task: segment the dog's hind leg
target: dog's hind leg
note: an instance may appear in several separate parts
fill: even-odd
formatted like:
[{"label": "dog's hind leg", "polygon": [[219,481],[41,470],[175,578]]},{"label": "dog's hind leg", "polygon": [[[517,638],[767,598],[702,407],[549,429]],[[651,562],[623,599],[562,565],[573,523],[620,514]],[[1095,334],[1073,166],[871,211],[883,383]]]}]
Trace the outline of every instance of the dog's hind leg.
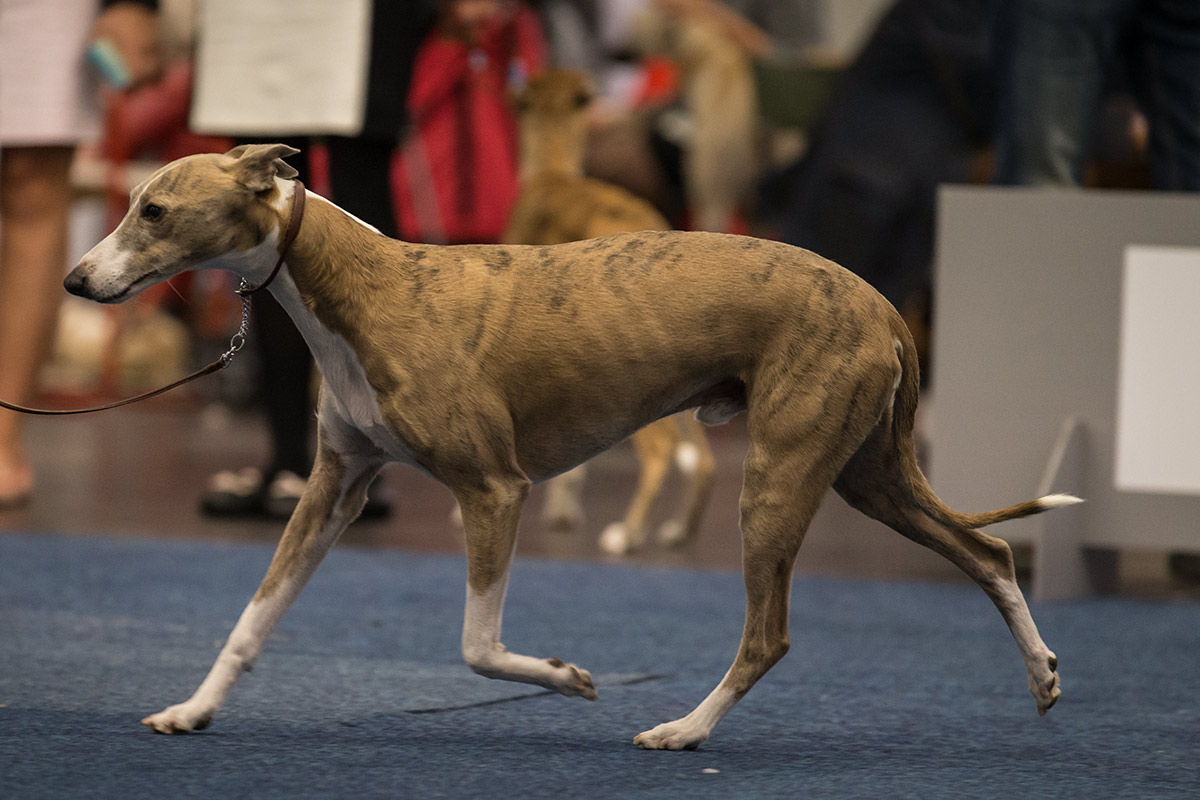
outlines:
[{"label": "dog's hind leg", "polygon": [[594,701],[597,695],[589,672],[556,658],[544,659],[510,653],[500,641],[503,608],[521,509],[529,490],[529,480],[520,474],[501,476],[491,474],[469,487],[452,487],[462,509],[468,562],[468,582],[462,641],[462,653],[467,664],[477,673],[486,677],[540,685],[568,696],[580,696]]},{"label": "dog's hind leg", "polygon": [[623,520],[609,525],[602,533],[599,539],[599,546],[606,552],[618,555],[630,552],[645,544],[647,522],[651,510],[660,493],[669,469],[679,436],[673,420],[663,418],[637,431],[631,438],[638,464],[638,483]]},{"label": "dog's hind leg", "polygon": [[[690,714],[637,735],[633,743],[648,749],[695,749],[708,738],[715,725],[789,649],[788,614],[793,565],[807,528],[830,484],[870,429],[880,411],[878,403],[855,403],[836,386],[804,397],[795,396],[804,390],[794,387],[775,403],[776,413],[757,410],[752,402],[749,421],[751,441],[745,464],[745,481],[740,503],[743,550],[743,568],[747,597],[746,613],[742,639],[736,658],[719,685]],[[868,375],[852,395],[883,397],[887,379]],[[847,418],[837,426],[829,426],[824,410],[829,407],[847,408]]]},{"label": "dog's hind leg", "polygon": [[[357,517],[365,503],[367,487],[380,468],[382,461],[344,446],[348,440],[361,436],[355,430],[341,427],[331,428],[327,414],[322,414],[316,462],[298,506],[289,521],[263,581],[233,629],[209,673],[190,699],[145,718],[142,723],[160,733],[182,733],[205,728],[224,701],[241,674],[252,668],[268,635],[295,599],[329,549],[351,521]],[[371,452],[365,446],[361,452]]]},{"label": "dog's hind leg", "polygon": [[1036,700],[1039,713],[1043,714],[1054,705],[1060,694],[1057,658],[1042,640],[1016,581],[1011,550],[1006,542],[971,528],[959,527],[934,519],[914,502],[912,494],[905,485],[895,453],[891,419],[887,414],[839,476],[833,487],[849,504],[869,516],[882,522],[908,538],[944,556],[980,585],[1001,612],[1020,650],[1027,670],[1029,687]]},{"label": "dog's hind leg", "polygon": [[683,503],[677,516],[664,523],[659,531],[659,541],[667,546],[676,547],[683,546],[695,538],[707,506],[715,475],[716,463],[702,424],[690,413],[676,414],[672,419],[678,427],[681,439],[675,450],[676,464],[687,479],[688,484]]},{"label": "dog's hind leg", "polygon": [[546,524],[552,529],[565,532],[582,527],[585,517],[582,502],[582,494],[588,471],[587,464],[582,464],[566,472],[551,479],[546,484],[546,496],[543,517]]}]

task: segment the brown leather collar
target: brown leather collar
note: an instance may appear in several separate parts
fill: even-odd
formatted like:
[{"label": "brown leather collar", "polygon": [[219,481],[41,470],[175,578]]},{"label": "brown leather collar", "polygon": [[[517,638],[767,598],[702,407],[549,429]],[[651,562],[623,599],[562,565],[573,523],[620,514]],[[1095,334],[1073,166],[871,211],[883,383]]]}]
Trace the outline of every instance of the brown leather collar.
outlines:
[{"label": "brown leather collar", "polygon": [[259,287],[249,288],[244,282],[236,291],[242,298],[242,320],[238,331],[231,340],[229,349],[219,358],[197,371],[165,386],[135,396],[99,406],[79,409],[40,409],[27,407],[0,400],[0,408],[31,415],[54,416],[83,414],[108,410],[131,404],[157,396],[196,379],[228,367],[234,356],[244,346],[248,329],[250,295],[265,288],[275,279],[281,268],[292,244],[298,233],[303,217],[305,194],[304,184],[296,179],[291,214],[277,260],[268,278]]},{"label": "brown leather collar", "polygon": [[244,298],[269,286],[279,273],[289,249],[300,229],[304,211],[306,191],[303,182],[297,179],[294,183],[293,203],[289,221],[279,253],[277,261],[267,279],[257,287],[252,288],[240,287],[236,292]]}]

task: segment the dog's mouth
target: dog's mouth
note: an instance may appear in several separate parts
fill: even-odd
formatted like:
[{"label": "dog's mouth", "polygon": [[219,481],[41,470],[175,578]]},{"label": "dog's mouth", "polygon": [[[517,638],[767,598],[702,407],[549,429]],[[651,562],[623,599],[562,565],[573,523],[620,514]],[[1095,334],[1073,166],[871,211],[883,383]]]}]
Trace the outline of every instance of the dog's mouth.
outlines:
[{"label": "dog's mouth", "polygon": [[104,303],[113,304],[121,303],[135,296],[145,289],[158,282],[158,271],[153,271],[136,279],[121,291],[106,299],[99,301]]},{"label": "dog's mouth", "polygon": [[71,273],[64,282],[64,287],[70,294],[103,304],[120,304],[130,299],[160,280],[161,273],[157,270],[151,270],[123,286],[114,286],[110,283],[97,285],[91,276]]}]

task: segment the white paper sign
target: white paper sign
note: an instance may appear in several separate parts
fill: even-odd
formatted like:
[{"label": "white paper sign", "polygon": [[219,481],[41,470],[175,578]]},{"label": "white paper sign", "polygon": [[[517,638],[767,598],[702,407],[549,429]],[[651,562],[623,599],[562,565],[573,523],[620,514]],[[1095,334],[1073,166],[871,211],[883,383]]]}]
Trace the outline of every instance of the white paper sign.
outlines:
[{"label": "white paper sign", "polygon": [[360,132],[365,111],[366,81],[370,44],[371,0],[206,0],[200,4],[195,96],[191,118],[191,128],[203,133],[238,136],[272,136],[329,134],[352,135]]},{"label": "white paper sign", "polygon": [[1115,488],[1126,491],[1200,495],[1200,249],[1132,246],[1126,248],[1123,285],[1114,478]]}]

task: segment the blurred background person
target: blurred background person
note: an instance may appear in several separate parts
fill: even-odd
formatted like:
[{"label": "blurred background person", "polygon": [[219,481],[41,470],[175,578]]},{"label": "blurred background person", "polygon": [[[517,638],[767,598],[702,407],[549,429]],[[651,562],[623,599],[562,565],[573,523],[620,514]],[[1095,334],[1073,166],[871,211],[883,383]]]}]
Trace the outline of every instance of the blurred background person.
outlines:
[{"label": "blurred background person", "polygon": [[886,10],[861,50],[834,87],[826,110],[812,134],[810,146],[798,161],[764,183],[764,222],[786,242],[810,249],[845,266],[866,279],[902,312],[924,357],[928,355],[928,316],[935,231],[937,186],[942,183],[977,182],[992,135],[992,78],[989,67],[989,20],[998,0],[899,0]]},{"label": "blurred background person", "polygon": [[[15,403],[29,403],[40,367],[47,354],[62,294],[61,281],[65,271],[70,200],[69,172],[76,144],[99,133],[96,74],[87,67],[85,54],[90,42],[105,42],[123,68],[125,86],[134,86],[157,76],[162,66],[155,2],[86,2],[82,0],[0,0],[0,396]],[[27,502],[34,487],[34,473],[23,447],[20,415],[0,410],[0,508]]]},{"label": "blurred background person", "polygon": [[[355,5],[358,13],[369,14],[367,38],[356,38],[350,25],[344,37],[329,33],[352,12],[349,4],[280,0],[248,6],[239,0],[207,0],[200,21],[201,51],[197,66],[197,93],[192,125],[208,133],[234,136],[241,142],[287,141],[305,152],[295,163],[304,181],[347,211],[391,237],[398,235],[390,174],[392,158],[410,120],[406,104],[418,47],[435,21],[434,0],[381,0]],[[212,515],[289,517],[297,503],[312,464],[313,364],[308,347],[288,316],[268,292],[253,294],[256,341],[260,358],[258,387],[269,429],[269,452],[265,465],[222,471],[211,477],[201,500],[201,509]],[[309,76],[330,75],[356,62],[366,47],[366,73],[327,88],[333,102],[327,104]],[[375,482],[363,515],[376,518],[387,513],[390,505]],[[362,102],[357,115],[342,105]],[[290,82],[278,83],[279,74],[291,76]]]},{"label": "blurred background person", "polygon": [[1008,0],[997,5],[995,44],[998,89],[996,153],[996,183],[1069,186],[1082,184],[1085,164],[1097,141],[1105,100],[1115,84],[1128,86],[1142,116],[1145,130],[1131,132],[1134,139],[1144,139],[1153,188],[1180,191],[1200,191],[1200,4],[1191,0],[1093,0],[1084,4],[1073,0]]},{"label": "blurred background person", "polygon": [[511,98],[529,76],[541,71],[546,63],[547,49],[540,19],[529,5],[501,0],[442,0],[437,25],[420,46],[408,101],[412,127],[394,171],[401,239],[437,243],[498,242],[517,196],[517,126]]}]

